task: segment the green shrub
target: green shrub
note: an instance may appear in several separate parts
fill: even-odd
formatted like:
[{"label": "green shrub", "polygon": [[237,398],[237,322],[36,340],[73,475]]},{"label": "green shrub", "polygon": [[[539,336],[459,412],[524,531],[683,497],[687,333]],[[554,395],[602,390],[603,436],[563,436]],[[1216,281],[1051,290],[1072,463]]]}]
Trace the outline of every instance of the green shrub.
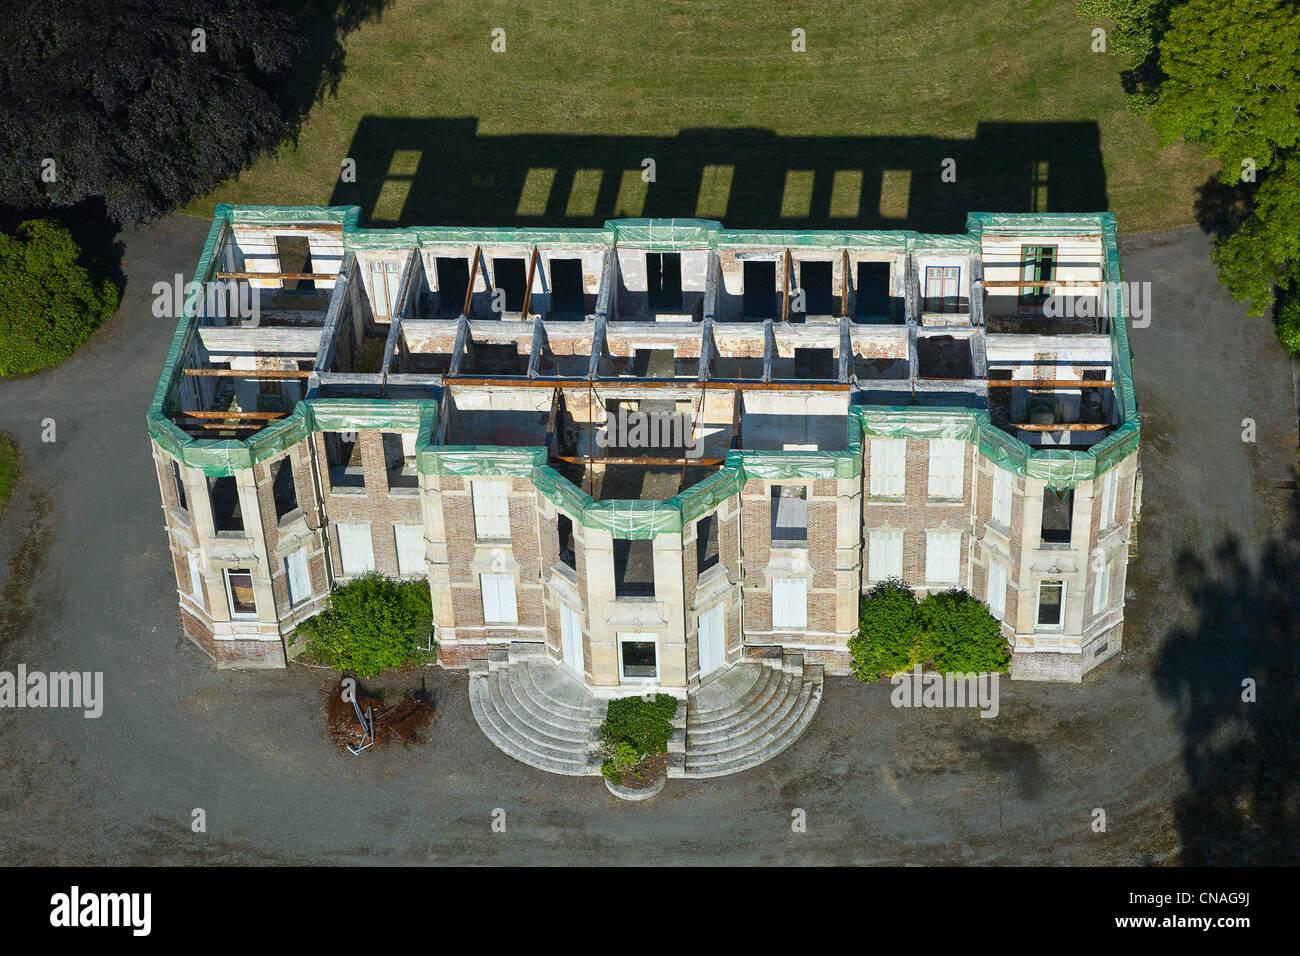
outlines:
[{"label": "green shrub", "polygon": [[22,222],[11,236],[0,232],[0,375],[24,374],[59,363],[68,357],[116,310],[119,301],[118,288],[92,264],[83,263],[81,250],[67,229],[53,220],[41,219]]},{"label": "green shrub", "polygon": [[1300,291],[1287,289],[1279,291],[1275,313],[1275,332],[1279,343],[1285,352],[1293,356],[1300,356]]},{"label": "green shrub", "polygon": [[877,583],[860,600],[860,622],[858,632],[849,642],[853,674],[861,681],[874,681],[883,674],[888,675],[907,669],[923,657],[922,633],[916,597],[910,588],[897,579]]},{"label": "green shrub", "polygon": [[985,604],[963,590],[928,594],[920,603],[919,612],[931,661],[935,669],[946,674],[1005,672],[1011,658],[1001,633],[1001,626]]},{"label": "green shrub", "polygon": [[373,573],[349,582],[331,593],[326,610],[299,625],[290,644],[303,637],[310,655],[340,671],[352,670],[361,678],[374,677],[386,668],[399,667],[417,658],[428,640],[432,624],[431,600],[427,580],[400,582]]},{"label": "green shrub", "polygon": [[647,756],[665,752],[673,730],[671,722],[677,707],[677,698],[666,694],[656,694],[652,700],[641,697],[618,698],[610,701],[607,715],[600,728],[601,740],[600,753],[606,758],[602,766],[602,774],[615,783],[620,783],[624,774],[632,771]]}]

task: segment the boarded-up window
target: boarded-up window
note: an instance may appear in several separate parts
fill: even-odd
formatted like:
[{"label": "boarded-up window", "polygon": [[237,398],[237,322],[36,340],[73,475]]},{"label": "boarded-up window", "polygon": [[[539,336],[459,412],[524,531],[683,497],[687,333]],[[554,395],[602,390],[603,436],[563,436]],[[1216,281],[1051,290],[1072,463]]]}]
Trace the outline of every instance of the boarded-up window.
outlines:
[{"label": "boarded-up window", "polygon": [[772,623],[774,629],[801,629],[807,627],[807,580],[803,578],[774,578],[772,584]]},{"label": "boarded-up window", "polygon": [[957,584],[960,576],[960,555],[961,533],[956,531],[927,531],[926,572],[926,584]]},{"label": "boarded-up window", "polygon": [[959,500],[963,497],[964,481],[964,470],[966,443],[958,439],[932,439],[930,445],[928,484],[928,494],[930,498],[950,500]]},{"label": "boarded-up window", "polygon": [[474,511],[476,535],[478,539],[498,539],[510,537],[510,528],[508,506],[509,481],[497,479],[473,479],[471,483]]},{"label": "boarded-up window", "polygon": [[200,564],[200,553],[192,550],[188,555],[188,562],[190,578],[191,594],[200,608],[205,608],[205,603]]},{"label": "boarded-up window", "polygon": [[872,529],[868,535],[868,579],[873,582],[891,579],[902,579],[903,571],[903,529]]},{"label": "boarded-up window", "polygon": [[364,574],[375,569],[372,543],[369,523],[341,523],[337,524],[343,573],[347,575],[355,575]]},{"label": "boarded-up window", "polygon": [[1100,525],[1103,530],[1115,522],[1117,473],[1112,469],[1103,476]]},{"label": "boarded-up window", "polygon": [[394,531],[399,573],[403,575],[421,574],[425,572],[425,545],[422,525],[399,524],[394,526]]},{"label": "boarded-up window", "polygon": [[1093,606],[1093,614],[1100,614],[1106,610],[1109,604],[1109,588],[1112,564],[1108,562],[1097,569],[1094,583]]},{"label": "boarded-up window", "polygon": [[903,498],[905,483],[905,465],[906,439],[884,439],[872,438],[870,442],[870,497],[893,498]]},{"label": "boarded-up window", "polygon": [[1009,471],[995,466],[994,471],[992,515],[993,520],[1001,524],[1006,528],[1010,529],[1011,519],[1012,495],[1012,477]]},{"label": "boarded-up window", "polygon": [[516,624],[518,619],[514,577],[510,574],[498,573],[485,573],[480,576],[480,582],[484,619],[486,624]]},{"label": "boarded-up window", "polygon": [[309,598],[312,591],[308,569],[306,548],[302,548],[288,555],[284,560],[289,597],[291,606],[296,606]]},{"label": "boarded-up window", "polygon": [[1004,620],[1007,583],[1007,570],[1003,561],[995,556],[989,559],[986,602],[993,616],[1000,621]]}]

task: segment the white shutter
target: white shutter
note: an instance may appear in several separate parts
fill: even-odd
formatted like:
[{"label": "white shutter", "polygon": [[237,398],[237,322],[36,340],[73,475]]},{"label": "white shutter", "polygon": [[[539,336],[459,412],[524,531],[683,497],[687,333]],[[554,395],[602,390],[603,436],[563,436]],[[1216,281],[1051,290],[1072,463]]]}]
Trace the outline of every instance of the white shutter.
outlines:
[{"label": "white shutter", "polygon": [[394,526],[399,574],[406,575],[421,574],[425,572],[425,544],[422,525],[399,524]]},{"label": "white shutter", "polygon": [[205,605],[199,559],[199,552],[192,551],[188,553],[189,570],[192,596],[200,608],[205,608]]},{"label": "white shutter", "polygon": [[1012,477],[1009,471],[995,466],[994,471],[993,496],[992,518],[1009,530],[1011,523],[1012,485]]},{"label": "white shutter", "polygon": [[1109,562],[1096,572],[1093,599],[1093,614],[1100,614],[1105,611],[1109,602],[1109,585],[1111,573],[1111,566]]},{"label": "white shutter", "polygon": [[1000,621],[1004,620],[1007,583],[1007,570],[1005,565],[999,558],[991,556],[989,560],[986,594],[986,602],[994,617]]},{"label": "white shutter", "polygon": [[510,538],[508,507],[509,482],[505,480],[495,479],[473,479],[471,483],[474,509],[476,534],[479,539],[502,538]]},{"label": "white shutter", "polygon": [[311,586],[308,570],[306,549],[302,548],[292,553],[284,559],[290,603],[294,607],[311,596]]},{"label": "white shutter", "polygon": [[698,617],[698,641],[700,678],[705,677],[723,664],[725,656],[725,636],[724,605],[718,604]]},{"label": "white shutter", "polygon": [[932,439],[930,443],[928,493],[929,497],[941,499],[959,499],[963,498],[964,480],[965,441],[953,439]]},{"label": "white shutter", "polygon": [[584,677],[584,659],[582,643],[581,622],[578,612],[566,605],[560,605],[560,617],[563,659],[572,671],[580,677]]},{"label": "white shutter", "polygon": [[513,575],[498,573],[485,573],[480,576],[480,581],[485,624],[517,624],[517,605]]},{"label": "white shutter", "polygon": [[960,532],[936,531],[927,531],[926,584],[957,584],[959,580],[960,566]]},{"label": "white shutter", "polygon": [[900,498],[904,496],[906,439],[884,439],[872,438],[870,442],[871,459],[870,494],[873,497]]},{"label": "white shutter", "polygon": [[903,531],[899,529],[875,529],[868,532],[868,580],[874,582],[881,581],[892,578],[902,579],[903,549]]},{"label": "white shutter", "polygon": [[1116,496],[1116,471],[1112,469],[1103,477],[1100,528],[1103,530],[1111,526],[1115,520]]},{"label": "white shutter", "polygon": [[359,575],[374,570],[374,558],[369,523],[339,523],[338,532],[343,571],[344,575]]},{"label": "white shutter", "polygon": [[772,587],[773,629],[798,629],[805,628],[807,624],[807,580],[802,578],[774,578]]}]

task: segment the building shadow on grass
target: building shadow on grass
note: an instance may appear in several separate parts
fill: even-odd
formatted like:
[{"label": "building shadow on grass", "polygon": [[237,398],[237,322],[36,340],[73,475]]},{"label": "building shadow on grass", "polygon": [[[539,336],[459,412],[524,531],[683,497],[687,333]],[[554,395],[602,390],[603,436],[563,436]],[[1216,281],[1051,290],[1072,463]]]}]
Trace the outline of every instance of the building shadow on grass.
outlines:
[{"label": "building shadow on grass", "polygon": [[[1179,580],[1196,608],[1197,620],[1192,628],[1170,632],[1153,672],[1159,692],[1178,704],[1188,789],[1175,806],[1185,865],[1294,865],[1300,861],[1300,724],[1300,545],[1300,499],[1292,496],[1288,534],[1269,543],[1258,562],[1248,560],[1235,538],[1224,541],[1210,560],[1185,552],[1178,561]],[[1255,683],[1256,701],[1243,701],[1243,681]]]},{"label": "building shadow on grass", "polygon": [[[1098,127],[1094,122],[980,123],[973,139],[954,139],[920,136],[781,136],[763,129],[686,129],[671,137],[537,134],[482,135],[476,118],[398,119],[370,116],[361,119],[347,155],[356,162],[356,181],[337,184],[330,203],[360,205],[363,222],[373,226],[448,225],[598,226],[611,217],[712,217],[733,228],[908,229],[931,232],[963,231],[967,211],[1028,212],[1094,212],[1108,207]],[[955,161],[955,181],[944,181],[945,160]],[[646,182],[647,160],[652,161],[653,181]]]}]

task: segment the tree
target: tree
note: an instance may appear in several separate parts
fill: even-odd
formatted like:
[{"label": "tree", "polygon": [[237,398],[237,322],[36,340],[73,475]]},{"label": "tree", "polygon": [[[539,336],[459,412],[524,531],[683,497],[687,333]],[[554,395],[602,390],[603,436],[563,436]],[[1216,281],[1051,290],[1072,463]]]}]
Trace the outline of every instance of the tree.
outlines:
[{"label": "tree", "polygon": [[1210,153],[1222,162],[1221,177],[1224,183],[1241,182],[1245,160],[1261,171],[1271,166],[1280,151],[1291,150],[1300,140],[1300,11],[1291,0],[1187,0],[1170,11],[1168,28],[1160,39],[1160,66],[1164,76],[1150,118],[1166,144],[1180,139],[1207,144]]},{"label": "tree", "polygon": [[1236,230],[1216,238],[1212,258],[1217,267],[1220,280],[1235,298],[1247,304],[1252,315],[1265,315],[1273,303],[1276,286],[1293,287],[1300,292],[1300,156],[1293,152],[1283,156],[1261,182],[1250,207],[1250,213]]},{"label": "tree", "polygon": [[67,358],[116,310],[119,300],[117,288],[94,261],[89,261],[66,228],[50,219],[23,221],[12,236],[0,232],[0,375],[23,374],[53,365]]},{"label": "tree", "polygon": [[849,642],[852,672],[861,681],[874,681],[884,674],[892,674],[906,669],[921,660],[923,653],[920,647],[922,636],[920,619],[915,594],[908,586],[896,579],[877,583],[860,599],[860,622],[858,632]]},{"label": "tree", "polygon": [[[1229,189],[1208,184],[1198,205],[1203,225],[1217,233],[1213,255],[1221,283],[1256,316],[1267,314],[1280,290],[1283,300],[1300,293],[1300,137],[1300,6],[1292,0],[1084,0],[1078,8],[1081,15],[1111,17],[1119,40],[1113,49],[1131,56],[1125,86],[1130,89],[1129,74],[1137,71],[1143,76],[1137,93],[1165,144],[1181,139],[1201,143],[1221,162],[1219,178]],[[1293,308],[1275,315],[1279,340],[1292,355],[1298,346]]]},{"label": "tree", "polygon": [[311,654],[338,670],[353,670],[361,678],[373,677],[388,668],[399,667],[413,660],[428,639],[432,625],[431,597],[427,581],[399,582],[374,573],[353,580],[334,590],[328,598],[326,610],[298,625],[291,643],[303,638]]},{"label": "tree", "polygon": [[293,134],[309,103],[292,101],[294,57],[306,40],[300,26],[271,0],[47,0],[20,4],[0,18],[0,126],[0,202],[25,208],[71,205],[89,197],[103,197],[109,215],[120,223],[150,220],[212,189]]},{"label": "tree", "polygon": [[934,668],[946,674],[1005,672],[1010,661],[1010,654],[1001,633],[1001,626],[986,605],[965,591],[960,589],[928,594],[919,604],[919,615]]}]

